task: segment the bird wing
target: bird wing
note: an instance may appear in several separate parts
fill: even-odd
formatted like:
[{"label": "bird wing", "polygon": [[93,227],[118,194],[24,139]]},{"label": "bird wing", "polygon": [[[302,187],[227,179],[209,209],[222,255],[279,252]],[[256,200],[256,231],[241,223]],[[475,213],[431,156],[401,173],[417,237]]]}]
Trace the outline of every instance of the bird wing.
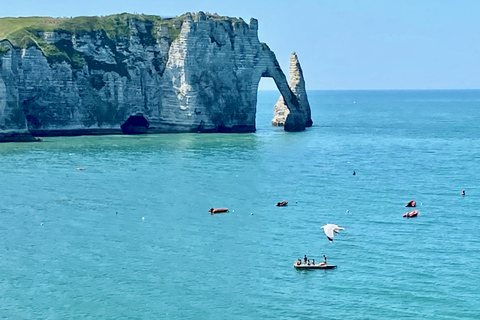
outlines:
[{"label": "bird wing", "polygon": [[330,241],[333,241],[335,225],[331,224],[327,224],[327,225],[321,227],[323,228],[325,233],[327,237]]}]

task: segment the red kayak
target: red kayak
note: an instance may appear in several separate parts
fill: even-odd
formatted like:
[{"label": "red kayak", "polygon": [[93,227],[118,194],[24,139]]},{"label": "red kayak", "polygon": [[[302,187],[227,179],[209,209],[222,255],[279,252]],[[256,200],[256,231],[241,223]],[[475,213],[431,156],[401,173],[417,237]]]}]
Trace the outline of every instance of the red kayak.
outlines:
[{"label": "red kayak", "polygon": [[408,218],[416,217],[419,213],[417,210],[413,210],[413,211],[405,213],[403,216],[403,217]]},{"label": "red kayak", "polygon": [[228,208],[210,208],[209,212],[213,215],[214,214],[226,212],[228,212]]},{"label": "red kayak", "polygon": [[275,205],[278,206],[285,206],[289,203],[286,201],[282,201],[284,202],[279,202]]},{"label": "red kayak", "polygon": [[406,207],[416,207],[416,202],[412,200],[413,201],[408,202],[405,206]]}]

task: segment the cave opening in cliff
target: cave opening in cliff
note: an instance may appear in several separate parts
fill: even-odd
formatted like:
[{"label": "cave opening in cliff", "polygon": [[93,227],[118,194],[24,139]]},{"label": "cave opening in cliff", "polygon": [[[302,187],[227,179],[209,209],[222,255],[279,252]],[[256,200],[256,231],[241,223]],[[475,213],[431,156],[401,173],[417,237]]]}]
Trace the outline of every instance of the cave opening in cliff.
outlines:
[{"label": "cave opening in cliff", "polygon": [[142,134],[147,133],[149,125],[149,123],[145,117],[141,114],[137,114],[129,117],[126,122],[121,125],[122,132],[125,134]]}]

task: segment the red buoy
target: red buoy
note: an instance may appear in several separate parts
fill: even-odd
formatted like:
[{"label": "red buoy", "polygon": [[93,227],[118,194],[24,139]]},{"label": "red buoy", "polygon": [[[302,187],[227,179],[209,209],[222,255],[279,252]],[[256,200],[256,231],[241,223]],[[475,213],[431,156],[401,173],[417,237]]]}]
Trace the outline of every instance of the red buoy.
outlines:
[{"label": "red buoy", "polygon": [[416,207],[416,202],[412,200],[412,201],[409,202],[404,206],[409,207]]}]

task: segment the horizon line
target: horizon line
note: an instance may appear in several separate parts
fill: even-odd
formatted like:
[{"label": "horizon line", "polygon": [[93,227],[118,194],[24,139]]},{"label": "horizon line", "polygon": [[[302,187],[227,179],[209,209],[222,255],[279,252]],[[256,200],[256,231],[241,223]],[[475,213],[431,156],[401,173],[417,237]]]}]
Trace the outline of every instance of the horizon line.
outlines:
[{"label": "horizon line", "polygon": [[[480,88],[447,88],[449,89],[435,88],[426,89],[420,88],[412,88],[402,89],[396,88],[392,88],[390,89],[308,89],[305,91],[476,91],[474,90],[480,91]],[[274,91],[279,92],[277,89],[260,89],[257,91]]]}]

